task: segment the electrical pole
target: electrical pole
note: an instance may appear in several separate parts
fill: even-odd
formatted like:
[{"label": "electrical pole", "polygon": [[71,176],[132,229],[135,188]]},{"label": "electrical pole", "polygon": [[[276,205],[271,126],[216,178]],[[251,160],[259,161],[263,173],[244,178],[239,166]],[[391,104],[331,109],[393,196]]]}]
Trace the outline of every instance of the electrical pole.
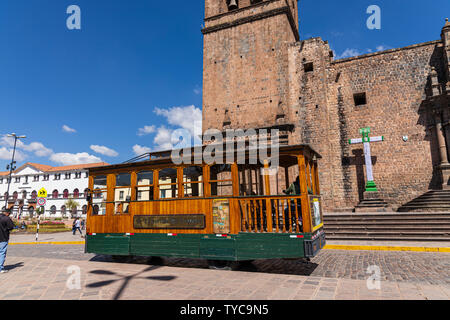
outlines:
[{"label": "electrical pole", "polygon": [[6,169],[9,170],[9,174],[7,191],[5,199],[5,209],[7,209],[8,203],[9,193],[12,176],[12,172],[16,169],[15,164],[16,162],[14,161],[15,153],[17,142],[18,139],[24,139],[27,137],[25,136],[18,136],[14,133],[10,134],[8,134],[7,137],[14,137],[14,145],[11,163],[8,165],[7,165]]}]

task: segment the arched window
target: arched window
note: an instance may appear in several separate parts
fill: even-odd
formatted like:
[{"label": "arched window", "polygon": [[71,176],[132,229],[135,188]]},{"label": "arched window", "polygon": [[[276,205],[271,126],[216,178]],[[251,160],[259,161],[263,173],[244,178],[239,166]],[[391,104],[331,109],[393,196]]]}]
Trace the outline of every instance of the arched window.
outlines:
[{"label": "arched window", "polygon": [[64,216],[66,213],[66,206],[64,205],[62,206],[61,207],[61,214]]},{"label": "arched window", "polygon": [[84,191],[84,198],[87,198],[88,196],[89,190],[87,187]]},{"label": "arched window", "polygon": [[28,213],[30,217],[33,217],[34,213],[34,209],[35,211],[34,207],[30,206],[28,209]]},{"label": "arched window", "polygon": [[52,193],[52,197],[55,199],[57,199],[59,195],[58,190],[54,190]]},{"label": "arched window", "polygon": [[69,192],[66,188],[63,192],[63,196],[64,198],[68,198],[69,196]]},{"label": "arched window", "polygon": [[77,217],[77,211],[78,213],[77,207],[75,207],[71,210],[71,214],[72,218],[75,217]]},{"label": "arched window", "polygon": [[79,189],[74,189],[73,193],[73,197],[75,198],[79,198]]},{"label": "arched window", "polygon": [[18,196],[18,192],[14,192],[13,195],[14,200],[17,200]]},{"label": "arched window", "polygon": [[31,198],[34,199],[38,198],[37,197],[37,191],[34,190],[31,194]]},{"label": "arched window", "polygon": [[22,199],[26,199],[27,195],[27,191],[25,189],[22,193]]},{"label": "arched window", "polygon": [[52,215],[56,214],[56,207],[55,205],[51,206],[50,211],[50,212]]},{"label": "arched window", "polygon": [[82,214],[85,215],[86,215],[87,211],[87,205],[84,205],[82,208]]}]

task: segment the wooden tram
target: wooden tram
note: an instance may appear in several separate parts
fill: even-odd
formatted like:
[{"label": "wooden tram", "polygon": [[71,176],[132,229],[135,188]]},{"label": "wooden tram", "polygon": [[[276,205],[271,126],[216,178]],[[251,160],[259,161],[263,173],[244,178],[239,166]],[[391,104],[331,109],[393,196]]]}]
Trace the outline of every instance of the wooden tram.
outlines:
[{"label": "wooden tram", "polygon": [[[116,258],[134,256],[155,256],[197,258],[207,259],[215,267],[228,264],[232,261],[279,258],[307,258],[315,256],[325,244],[317,161],[321,156],[306,145],[279,147],[279,167],[275,170],[269,168],[272,155],[268,151],[266,158],[255,161],[250,160],[252,151],[247,148],[241,155],[241,161],[237,161],[239,150],[235,154],[234,161],[223,164],[216,163],[188,164],[175,165],[170,151],[148,154],[147,160],[93,168],[89,168],[89,187],[90,191],[87,223],[86,252],[111,255]],[[298,191],[287,195],[283,193],[297,178]],[[191,156],[195,156],[194,151],[190,149]],[[245,158],[245,163],[238,164]],[[189,153],[183,152],[183,157]]]}]

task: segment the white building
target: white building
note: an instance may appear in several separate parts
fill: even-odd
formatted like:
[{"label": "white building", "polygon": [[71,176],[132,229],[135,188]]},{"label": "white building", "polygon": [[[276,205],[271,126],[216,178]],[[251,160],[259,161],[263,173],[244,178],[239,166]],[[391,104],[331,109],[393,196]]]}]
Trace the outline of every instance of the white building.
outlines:
[{"label": "white building", "polygon": [[[87,207],[86,194],[88,187],[88,168],[92,167],[96,167],[109,164],[103,163],[98,163],[57,167],[33,163],[27,163],[14,171],[12,175],[9,192],[9,198],[7,195],[9,172],[0,172],[0,208],[13,208],[12,214],[16,217],[34,216],[36,208],[40,208],[37,203],[38,193],[43,187],[48,193],[45,209],[45,217],[60,217],[85,216]],[[79,206],[71,212],[66,207],[66,203],[69,199],[73,199]]]}]

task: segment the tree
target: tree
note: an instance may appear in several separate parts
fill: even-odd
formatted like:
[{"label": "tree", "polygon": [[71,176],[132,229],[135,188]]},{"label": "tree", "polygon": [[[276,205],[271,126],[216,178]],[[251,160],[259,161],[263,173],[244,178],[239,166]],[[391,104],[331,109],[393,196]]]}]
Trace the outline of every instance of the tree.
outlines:
[{"label": "tree", "polygon": [[73,212],[79,207],[79,203],[78,203],[71,198],[69,198],[65,203],[66,208],[71,212],[72,218],[73,216]]}]

